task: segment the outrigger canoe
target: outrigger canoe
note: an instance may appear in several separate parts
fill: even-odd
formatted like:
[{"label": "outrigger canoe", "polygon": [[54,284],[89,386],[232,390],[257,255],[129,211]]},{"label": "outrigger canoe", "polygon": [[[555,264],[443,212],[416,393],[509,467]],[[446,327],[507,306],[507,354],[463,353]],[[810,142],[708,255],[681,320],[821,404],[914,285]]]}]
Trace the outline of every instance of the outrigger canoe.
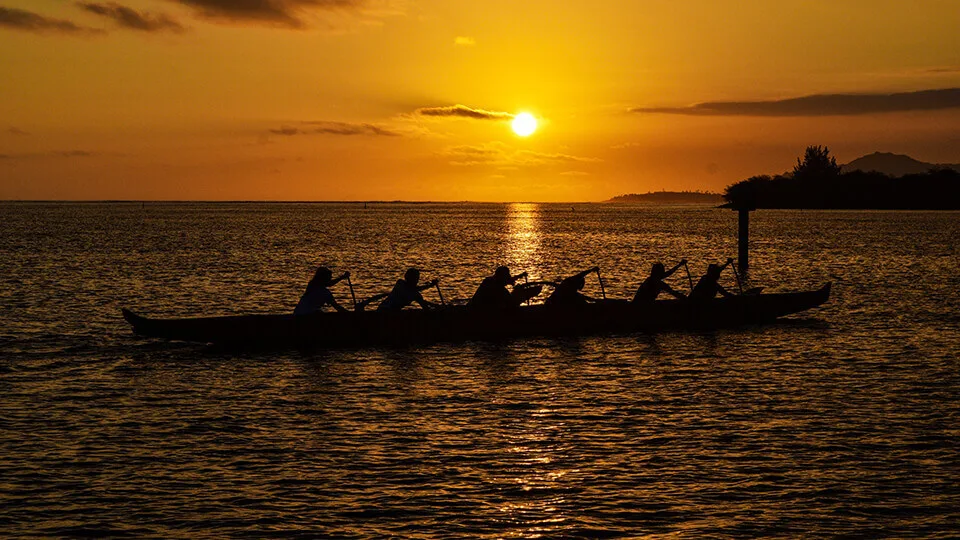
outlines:
[{"label": "outrigger canoe", "polygon": [[410,309],[397,312],[325,312],[307,315],[270,314],[170,319],[146,318],[124,308],[123,316],[133,327],[134,333],[147,337],[233,346],[310,347],[338,347],[477,340],[492,340],[533,336],[566,336],[605,333],[625,333],[724,328],[771,322],[781,317],[820,306],[829,299],[830,283],[819,289],[801,292],[747,295],[717,298],[700,305],[677,299],[659,300],[646,308],[621,300],[605,300],[576,307],[564,308],[541,305],[524,306],[505,312],[491,312],[450,305],[431,310]]}]

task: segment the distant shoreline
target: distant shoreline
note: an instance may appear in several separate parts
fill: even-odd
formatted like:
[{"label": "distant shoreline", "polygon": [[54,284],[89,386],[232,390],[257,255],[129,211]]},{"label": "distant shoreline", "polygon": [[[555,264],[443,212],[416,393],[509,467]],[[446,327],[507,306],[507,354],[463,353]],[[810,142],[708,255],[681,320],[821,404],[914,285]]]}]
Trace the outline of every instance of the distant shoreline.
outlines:
[{"label": "distant shoreline", "polygon": [[724,202],[722,195],[718,193],[695,191],[660,191],[641,194],[628,194],[620,195],[604,201],[607,203],[622,203],[620,202],[668,205],[689,204],[687,205],[707,204],[718,205]]}]

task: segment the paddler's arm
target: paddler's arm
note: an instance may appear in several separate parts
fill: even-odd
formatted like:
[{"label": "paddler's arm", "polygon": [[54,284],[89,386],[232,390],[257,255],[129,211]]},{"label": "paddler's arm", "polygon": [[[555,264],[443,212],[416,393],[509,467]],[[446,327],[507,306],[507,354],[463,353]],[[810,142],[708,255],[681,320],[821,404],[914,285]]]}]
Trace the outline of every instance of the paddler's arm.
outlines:
[{"label": "paddler's arm", "polygon": [[439,282],[438,278],[433,280],[425,284],[417,286],[416,289],[419,292],[423,291],[427,289],[435,287]]},{"label": "paddler's arm", "polygon": [[328,301],[328,303],[332,306],[339,312],[347,312],[348,310],[342,306],[331,296]]},{"label": "paddler's arm", "polygon": [[522,278],[524,278],[528,277],[528,272],[525,271],[521,273],[514,276],[511,276],[511,282],[514,283]]},{"label": "paddler's arm", "polygon": [[[418,303],[423,310],[433,309],[439,306],[439,304],[434,303],[427,300],[423,298],[419,291],[419,289],[416,294],[414,301]],[[435,285],[429,285],[424,288],[431,286]]]},{"label": "paddler's arm", "polygon": [[566,279],[584,278],[591,273],[599,271],[599,266],[595,266],[574,275]]},{"label": "paddler's arm", "polygon": [[675,266],[664,274],[664,278],[671,276],[674,273],[687,262],[685,259],[681,259],[681,261]]},{"label": "paddler's arm", "polygon": [[721,286],[721,285],[717,284],[717,289],[720,294],[725,297],[729,297],[738,296],[734,293],[731,293]]},{"label": "paddler's arm", "polygon": [[664,283],[661,283],[662,287],[661,290],[666,292],[670,294],[679,299],[684,299],[687,297],[682,293],[678,292],[668,285]]},{"label": "paddler's arm", "polygon": [[347,279],[351,276],[349,271],[345,272],[340,276],[334,279],[330,282],[330,286],[336,284],[345,279]]}]

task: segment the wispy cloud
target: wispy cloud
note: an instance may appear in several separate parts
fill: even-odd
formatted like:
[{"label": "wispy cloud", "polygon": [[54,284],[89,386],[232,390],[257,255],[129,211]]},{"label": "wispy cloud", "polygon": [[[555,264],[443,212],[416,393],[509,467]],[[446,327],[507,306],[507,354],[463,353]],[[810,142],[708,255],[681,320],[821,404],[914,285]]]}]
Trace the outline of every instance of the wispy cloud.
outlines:
[{"label": "wispy cloud", "polygon": [[364,123],[352,123],[325,121],[312,121],[308,122],[301,122],[296,125],[285,125],[275,129],[270,129],[269,132],[274,135],[286,136],[305,135],[314,134],[348,136],[401,136],[401,133],[374,124]]},{"label": "wispy cloud", "polygon": [[8,128],[7,132],[13,135],[18,136],[26,136],[30,135],[30,133],[17,127],[13,126],[12,126]]},{"label": "wispy cloud", "polygon": [[935,67],[926,69],[924,73],[937,74],[949,74],[960,73],[960,66],[943,66],[939,67]]},{"label": "wispy cloud", "polygon": [[78,7],[90,13],[110,19],[123,28],[146,32],[157,32],[168,31],[178,33],[185,31],[185,27],[173,18],[165,14],[154,14],[138,11],[126,6],[113,2],[102,3],[81,1],[76,3]]},{"label": "wispy cloud", "polygon": [[450,147],[440,153],[447,158],[451,164],[462,166],[484,165],[495,166],[502,169],[507,168],[538,166],[554,164],[600,162],[600,159],[576,156],[562,153],[544,153],[525,150],[516,150],[501,142],[492,142],[478,145],[462,145]]},{"label": "wispy cloud", "polygon": [[475,46],[476,42],[474,38],[466,36],[457,36],[454,41],[455,46]]},{"label": "wispy cloud", "polygon": [[938,110],[960,107],[960,88],[943,89],[885,94],[822,94],[772,101],[737,101],[700,103],[689,107],[642,107],[630,109],[631,112],[710,116],[760,116],[783,117],[814,116],[842,116],[897,112]]},{"label": "wispy cloud", "polygon": [[0,7],[0,28],[4,28],[37,33],[53,33],[82,35],[83,34],[101,34],[104,30],[80,26],[68,20],[53,18],[22,9]]},{"label": "wispy cloud", "polygon": [[514,118],[513,114],[505,112],[471,108],[464,105],[456,104],[458,105],[435,107],[425,107],[417,109],[414,114],[416,115],[430,117],[447,117],[464,118],[484,120],[510,120]]},{"label": "wispy cloud", "polygon": [[170,0],[194,8],[203,18],[224,22],[258,24],[296,29],[308,28],[307,20],[311,12],[336,12],[375,16],[393,13],[389,6],[389,0]]},{"label": "wispy cloud", "polygon": [[19,160],[43,158],[86,158],[104,155],[99,153],[85,150],[55,150],[53,151],[20,153],[14,154],[0,154],[0,158],[10,160]]}]

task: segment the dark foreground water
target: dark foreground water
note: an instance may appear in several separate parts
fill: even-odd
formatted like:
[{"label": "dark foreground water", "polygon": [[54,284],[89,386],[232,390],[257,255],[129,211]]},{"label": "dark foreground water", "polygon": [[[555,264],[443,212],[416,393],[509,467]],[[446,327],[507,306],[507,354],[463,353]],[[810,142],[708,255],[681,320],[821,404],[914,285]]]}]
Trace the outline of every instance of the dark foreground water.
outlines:
[{"label": "dark foreground water", "polygon": [[[465,538],[664,537],[957,537],[960,533],[960,213],[759,211],[753,214],[753,284],[772,290],[799,290],[834,282],[834,295],[825,307],[780,324],[729,331],[446,344],[398,349],[239,354],[136,338],[119,316],[122,305],[157,317],[292,310],[315,264],[351,271],[360,297],[387,289],[408,265],[419,265],[426,279],[441,277],[445,298],[464,298],[500,262],[545,279],[596,264],[603,269],[608,296],[629,296],[652,261],[688,258],[695,273],[735,253],[735,213],[707,208],[652,208],[598,205],[369,205],[217,204],[3,204],[0,211],[0,536]],[[333,289],[342,301],[350,297],[343,285]],[[670,279],[684,290],[685,274]],[[594,279],[587,293],[600,294]]]}]

